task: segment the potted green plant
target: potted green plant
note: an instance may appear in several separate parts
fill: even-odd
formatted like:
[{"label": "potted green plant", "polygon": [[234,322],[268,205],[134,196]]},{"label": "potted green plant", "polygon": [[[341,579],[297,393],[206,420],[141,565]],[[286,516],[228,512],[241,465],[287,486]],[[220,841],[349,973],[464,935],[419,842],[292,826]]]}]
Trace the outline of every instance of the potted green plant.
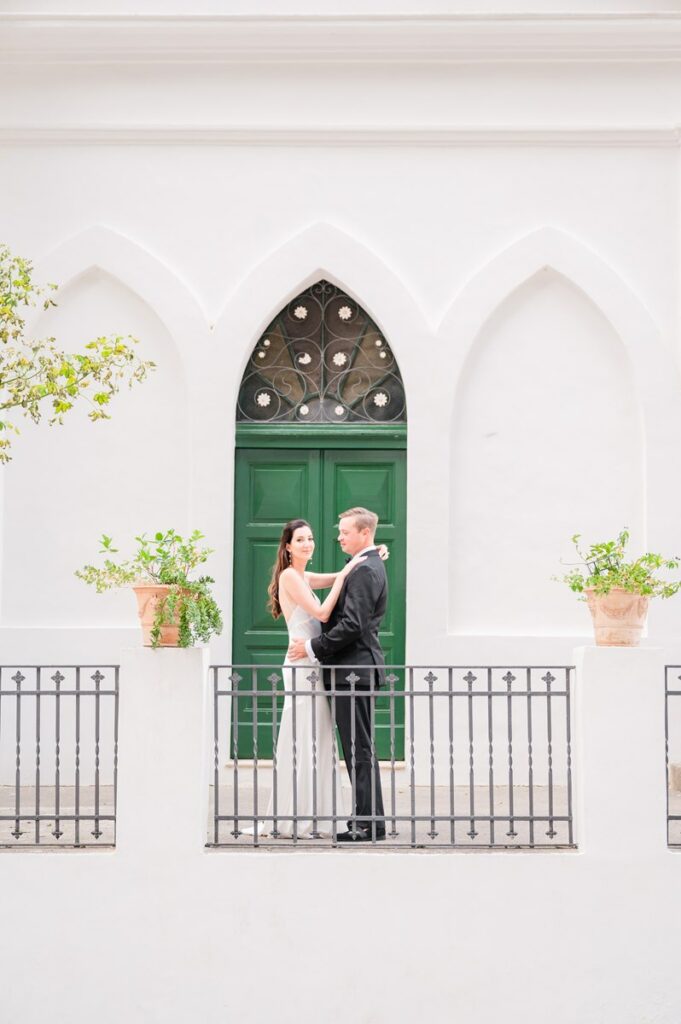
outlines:
[{"label": "potted green plant", "polygon": [[87,565],[75,573],[77,577],[94,586],[99,593],[118,587],[131,586],[136,594],[145,647],[187,647],[201,641],[205,642],[214,634],[219,635],[223,625],[220,611],[210,592],[211,577],[189,578],[195,569],[207,560],[213,549],[199,547],[203,534],[195,530],[186,540],[172,529],[165,532],[157,532],[152,539],[142,535],[135,537],[138,547],[132,559],[115,560],[110,556],[118,553],[110,537],[102,535],[100,554],[105,556],[103,567]]},{"label": "potted green plant", "polygon": [[592,544],[586,553],[579,549],[580,533],[571,537],[579,558],[577,566],[563,576],[553,578],[565,583],[587,603],[593,619],[596,643],[603,646],[637,646],[645,623],[650,597],[670,598],[681,588],[681,582],[671,582],[654,574],[659,570],[676,570],[680,563],[678,558],[666,558],[658,554],[648,552],[633,560],[627,560],[626,549],[630,537],[628,529],[623,529],[615,540]]}]

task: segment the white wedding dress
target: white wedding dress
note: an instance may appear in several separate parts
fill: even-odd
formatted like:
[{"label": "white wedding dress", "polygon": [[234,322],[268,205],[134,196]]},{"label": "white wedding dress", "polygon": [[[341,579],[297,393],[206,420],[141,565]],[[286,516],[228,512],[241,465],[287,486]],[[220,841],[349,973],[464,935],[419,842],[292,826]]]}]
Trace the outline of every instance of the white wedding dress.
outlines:
[{"label": "white wedding dress", "polygon": [[[301,839],[330,836],[334,828],[334,787],[335,791],[335,813],[343,831],[348,813],[341,783],[344,766],[340,759],[333,728],[329,703],[324,687],[320,666],[306,661],[290,662],[287,658],[283,667],[283,677],[286,693],[279,726],[273,770],[273,786],[264,821],[259,822],[258,834],[273,835],[275,813],[274,765],[276,761],[276,833],[282,837],[294,836],[293,814],[297,817],[296,837]],[[289,638],[311,639],[321,634],[321,623],[296,605],[287,623]],[[308,676],[316,672],[315,696],[310,695],[313,688]],[[296,691],[304,691],[305,695],[293,698],[294,674]],[[294,714],[295,718],[295,749],[294,744]]]}]

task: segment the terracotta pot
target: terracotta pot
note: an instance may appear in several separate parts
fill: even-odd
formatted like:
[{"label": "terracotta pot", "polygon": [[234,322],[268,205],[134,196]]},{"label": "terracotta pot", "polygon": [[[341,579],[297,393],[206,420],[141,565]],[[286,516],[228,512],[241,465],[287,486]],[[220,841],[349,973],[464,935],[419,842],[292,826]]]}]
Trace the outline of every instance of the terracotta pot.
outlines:
[{"label": "terracotta pot", "polygon": [[[133,585],[138,604],[138,609],[143,635],[143,646],[152,646],[151,631],[159,602],[164,599],[173,588],[169,585],[153,584]],[[166,647],[177,647],[179,643],[179,625],[175,624],[161,625],[159,646]]]},{"label": "terracotta pot", "polygon": [[621,588],[613,588],[607,595],[597,595],[591,587],[585,591],[594,626],[596,644],[600,646],[638,646],[645,623],[649,604],[649,597],[628,592]]}]

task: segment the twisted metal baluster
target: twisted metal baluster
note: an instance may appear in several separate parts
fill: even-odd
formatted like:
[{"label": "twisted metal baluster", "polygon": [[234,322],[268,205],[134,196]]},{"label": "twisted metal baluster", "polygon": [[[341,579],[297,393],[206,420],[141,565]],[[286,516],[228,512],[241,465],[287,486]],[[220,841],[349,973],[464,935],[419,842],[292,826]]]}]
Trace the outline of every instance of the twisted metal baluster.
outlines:
[{"label": "twisted metal baluster", "polygon": [[238,765],[238,732],[239,728],[238,709],[239,692],[238,687],[243,678],[233,670],[228,678],[231,685],[232,703],[231,737],[233,769],[233,829],[231,834],[236,840],[241,834],[239,816],[239,788]]},{"label": "twisted metal baluster", "polygon": [[385,677],[390,686],[389,702],[390,722],[390,751],[391,773],[391,816],[392,828],[390,834],[391,838],[397,837],[398,833],[396,829],[396,790],[395,767],[395,709],[394,705],[395,697],[395,686],[399,679],[397,675],[392,673]]},{"label": "twisted metal baluster", "polygon": [[448,717],[449,739],[449,780],[450,802],[450,842],[453,847],[455,844],[455,789],[454,766],[454,733],[453,710],[453,671],[450,667],[448,670]]},{"label": "twisted metal baluster", "polygon": [[98,670],[90,677],[95,683],[95,816],[94,829],[91,833],[97,840],[102,834],[100,827],[99,817],[100,809],[100,694],[100,689],[101,681],[105,678]]},{"label": "twisted metal baluster", "polygon": [[277,723],[278,716],[277,703],[277,685],[281,677],[277,673],[273,673],[267,678],[272,686],[272,797],[273,821],[271,834],[272,838],[278,838],[280,834],[277,827],[278,797],[278,780],[277,776],[278,764],[278,759],[277,744],[278,740]]},{"label": "twisted metal baluster", "polygon": [[[571,771],[572,767],[571,748],[571,707],[570,694],[571,688],[570,684],[572,668],[566,668],[566,724],[567,766],[567,793],[568,815],[568,839],[570,846],[574,843],[573,832],[572,795],[572,776]],[[667,790],[667,802],[668,800],[668,788]]]},{"label": "twisted metal baluster", "polygon": [[75,833],[74,837],[76,846],[80,846],[80,701],[81,697],[80,688],[80,668],[77,666],[76,671],[75,694],[76,714],[75,757]]},{"label": "twisted metal baluster", "polygon": [[25,676],[18,670],[12,678],[16,685],[16,736],[15,759],[15,827],[13,832],[11,833],[15,839],[19,839],[23,833],[20,828],[21,818],[21,708],[20,704],[21,700],[21,683],[25,680]]},{"label": "twisted metal baluster", "polygon": [[337,768],[338,768],[336,731],[337,727],[336,718],[336,668],[331,668],[331,708],[332,730],[332,846],[337,848]]},{"label": "twisted metal baluster", "polygon": [[319,677],[314,669],[307,678],[311,688],[312,736],[312,777],[313,781],[312,804],[312,824],[311,837],[315,839],[319,837],[317,814],[317,707],[316,700],[317,696],[316,685]]},{"label": "twisted metal baluster", "polygon": [[252,690],[251,694],[252,724],[252,753],[253,775],[253,825],[254,823],[253,844],[256,848],[259,846],[258,800],[258,713],[257,690],[258,684],[257,669],[253,667],[251,670],[251,682]]},{"label": "twisted metal baluster", "polygon": [[36,735],[36,745],[35,798],[35,842],[38,846],[40,842],[40,748],[40,708],[41,670],[39,666],[36,669],[36,715],[35,719]]},{"label": "twisted metal baluster", "polygon": [[374,845],[376,842],[377,826],[376,817],[376,785],[375,772],[377,763],[375,749],[375,675],[373,671],[370,674],[370,689],[369,693],[370,709],[370,761],[371,781],[370,785],[371,807],[371,840]]},{"label": "twisted metal baluster", "polygon": [[55,838],[59,839],[63,833],[60,828],[60,717],[60,702],[61,696],[60,692],[61,684],[65,678],[58,670],[51,678],[55,685],[55,825],[52,833]]},{"label": "twisted metal baluster", "polygon": [[531,670],[528,666],[526,673],[527,705],[527,733],[528,755],[528,789],[529,833],[529,839],[530,847],[534,847],[534,804],[533,781],[533,748],[532,725],[532,711]]},{"label": "twisted metal baluster", "polygon": [[487,714],[488,736],[488,785],[489,807],[489,834],[491,846],[495,844],[495,831],[494,810],[495,806],[494,797],[494,780],[493,747],[492,682],[492,671],[490,667],[487,670]]},{"label": "twisted metal baluster", "polygon": [[550,838],[554,838],[557,833],[554,829],[553,816],[553,772],[552,739],[551,684],[556,680],[549,670],[546,675],[542,677],[542,681],[546,683],[547,693],[547,735],[549,806],[549,828],[545,834]]},{"label": "twisted metal baluster", "polygon": [[353,671],[346,677],[346,681],[350,683],[351,719],[351,774],[352,796],[352,808],[351,831],[354,838],[357,834],[357,797],[356,774],[356,704],[355,685],[359,678]]},{"label": "twisted metal baluster", "polygon": [[431,815],[429,837],[433,840],[438,834],[435,825],[435,749],[434,726],[434,700],[433,691],[434,683],[438,679],[430,670],[424,679],[428,687],[429,725],[429,745],[430,767],[430,807]]},{"label": "twisted metal baluster", "polygon": [[513,743],[512,720],[512,684],[516,678],[509,670],[502,678],[507,687],[507,721],[508,725],[507,734],[508,766],[509,821],[509,829],[506,834],[511,838],[515,838],[517,835],[514,824],[514,792],[513,769]]},{"label": "twisted metal baluster", "polygon": [[475,829],[474,763],[473,707],[472,694],[472,685],[477,678],[470,670],[463,678],[468,687],[468,722],[469,744],[469,806],[470,828],[467,834],[472,840],[479,834]]},{"label": "twisted metal baluster", "polygon": [[292,670],[292,765],[293,783],[293,820],[292,837],[294,845],[298,843],[298,824],[297,801],[297,749],[296,726],[296,669],[293,665]]}]

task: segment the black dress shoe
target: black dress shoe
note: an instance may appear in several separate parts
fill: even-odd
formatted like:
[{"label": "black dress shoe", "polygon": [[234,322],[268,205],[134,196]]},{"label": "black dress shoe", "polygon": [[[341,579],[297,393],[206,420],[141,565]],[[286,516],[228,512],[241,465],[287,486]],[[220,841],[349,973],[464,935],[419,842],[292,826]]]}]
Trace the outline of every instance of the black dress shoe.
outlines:
[{"label": "black dress shoe", "polygon": [[[354,833],[350,830],[337,834],[336,839],[338,843],[372,842],[372,835],[370,830],[357,828]],[[376,841],[381,841],[385,840],[385,831],[377,832],[375,836]]]}]

